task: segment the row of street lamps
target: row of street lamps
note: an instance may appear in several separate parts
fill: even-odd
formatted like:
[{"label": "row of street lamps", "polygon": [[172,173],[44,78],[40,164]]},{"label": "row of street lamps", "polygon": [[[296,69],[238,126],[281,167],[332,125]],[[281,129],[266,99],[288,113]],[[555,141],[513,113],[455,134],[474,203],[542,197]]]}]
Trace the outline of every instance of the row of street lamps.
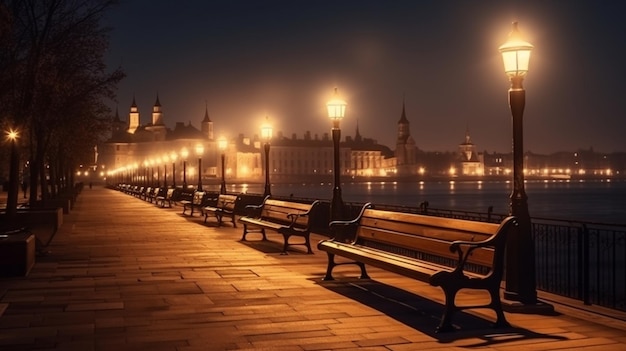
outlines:
[{"label": "row of street lamps", "polygon": [[[523,112],[525,105],[525,90],[522,83],[528,72],[530,56],[533,46],[521,38],[515,21],[512,30],[506,43],[498,47],[503,59],[505,72],[511,83],[508,95],[512,121],[513,155],[513,190],[510,196],[510,214],[516,216],[519,224],[516,232],[508,239],[506,257],[506,277],[505,298],[519,302],[523,305],[530,306],[537,304],[534,245],[531,233],[531,224],[524,184],[523,163]],[[344,219],[344,206],[341,189],[340,148],[341,129],[340,122],[345,115],[347,103],[339,98],[336,87],[333,99],[327,103],[328,116],[332,122],[332,135],[334,156],[334,185],[331,203],[330,220]],[[261,136],[264,142],[265,168],[265,184],[264,195],[271,195],[269,161],[270,141],[272,137],[272,128],[266,116],[266,124],[261,127]],[[17,134],[11,130],[6,137],[11,143],[11,162],[10,181],[13,186],[17,181],[16,173],[17,165],[12,161],[17,160],[16,141]],[[221,151],[222,178],[220,193],[226,193],[225,173],[225,152],[228,143],[225,138],[220,138],[217,145]],[[204,149],[202,145],[198,145],[195,150],[198,157],[198,190],[202,190],[201,166]],[[184,147],[179,154],[183,160],[183,187],[187,188],[186,167],[188,152]],[[166,161],[172,160],[172,184],[176,187],[175,170],[176,152],[162,158]],[[7,207],[7,214],[15,207],[16,193],[11,192],[11,185]],[[164,182],[167,187],[167,166],[164,166]],[[153,161],[145,160],[143,166],[153,165]]]}]

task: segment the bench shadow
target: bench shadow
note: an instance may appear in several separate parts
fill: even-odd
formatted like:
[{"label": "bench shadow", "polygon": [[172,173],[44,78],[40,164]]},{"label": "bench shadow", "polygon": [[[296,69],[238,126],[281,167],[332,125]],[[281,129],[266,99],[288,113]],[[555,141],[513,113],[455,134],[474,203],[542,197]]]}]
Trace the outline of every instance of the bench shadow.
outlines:
[{"label": "bench shadow", "polygon": [[456,313],[453,319],[454,326],[457,330],[453,332],[435,333],[444,309],[443,305],[412,293],[374,280],[364,280],[356,278],[340,278],[342,280],[324,281],[319,278],[312,279],[320,286],[379,311],[392,318],[412,328],[437,340],[441,343],[450,343],[464,339],[481,339],[474,344],[464,345],[464,347],[484,347],[522,340],[535,339],[548,339],[558,341],[569,340],[565,337],[556,335],[537,333],[527,329],[513,326],[505,328],[493,328],[491,321],[463,311]]},{"label": "bench shadow", "polygon": [[[248,239],[244,241],[239,238],[238,242],[251,248],[264,253],[269,254],[276,254],[285,255],[282,250],[283,248],[283,243],[281,242],[271,240],[253,239],[252,240]],[[300,254],[307,255],[306,250],[300,250],[299,247],[289,247],[286,254]]]}]

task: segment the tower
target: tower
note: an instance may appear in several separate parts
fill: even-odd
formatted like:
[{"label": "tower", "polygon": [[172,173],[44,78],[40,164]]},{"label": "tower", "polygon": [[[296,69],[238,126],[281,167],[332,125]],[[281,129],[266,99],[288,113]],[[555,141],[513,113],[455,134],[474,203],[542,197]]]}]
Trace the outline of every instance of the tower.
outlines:
[{"label": "tower", "polygon": [[398,131],[395,154],[397,162],[397,165],[403,165],[414,164],[416,161],[416,149],[415,142],[410,134],[410,124],[406,116],[405,102],[403,98],[401,118],[398,122]]},{"label": "tower", "polygon": [[152,141],[164,141],[167,133],[167,129],[163,122],[162,112],[159,97],[157,92],[156,100],[153,107],[152,116],[152,124],[146,126],[145,130],[152,133],[151,137]]},{"label": "tower", "polygon": [[135,132],[139,126],[140,116],[137,105],[135,99],[133,95],[133,100],[130,109],[129,118],[128,133],[134,134]]},{"label": "tower", "polygon": [[162,114],[161,105],[159,99],[158,92],[157,94],[156,101],[153,107],[152,118],[152,125],[156,126],[157,125],[163,125],[163,121]]},{"label": "tower", "polygon": [[208,104],[205,104],[205,114],[203,119],[201,123],[201,130],[204,135],[206,135],[209,140],[214,140],[213,122],[210,120],[208,112]]},{"label": "tower", "polygon": [[119,113],[117,106],[116,108],[115,115],[112,124],[111,128],[112,130],[112,136],[117,136],[121,134],[119,133],[126,133],[127,129],[126,127],[126,123],[120,120]]}]

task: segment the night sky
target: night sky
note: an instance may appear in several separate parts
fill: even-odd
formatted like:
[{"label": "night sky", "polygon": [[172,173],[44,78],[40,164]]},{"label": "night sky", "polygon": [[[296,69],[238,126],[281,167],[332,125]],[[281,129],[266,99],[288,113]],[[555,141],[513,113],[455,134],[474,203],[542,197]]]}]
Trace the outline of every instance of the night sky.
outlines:
[{"label": "night sky", "polygon": [[622,1],[434,1],[305,0],[283,1],[193,1],[127,0],[110,12],[105,25],[112,27],[107,62],[112,68],[121,64],[128,76],[119,84],[118,101],[111,104],[125,121],[134,95],[141,114],[141,124],[147,124],[158,92],[166,124],[171,128],[178,120],[199,127],[207,105],[217,136],[256,135],[267,114],[276,131],[290,137],[294,132],[301,138],[306,130],[319,135],[330,132],[331,124],[324,107],[336,87],[349,106],[341,126],[343,136],[354,135],[358,121],[360,133],[394,149],[404,97],[412,135],[419,149],[430,151],[456,151],[468,130],[479,151],[511,152],[511,119],[507,99],[508,83],[497,48],[506,41],[512,21],[518,21],[522,36],[535,46],[525,84],[527,97],[524,117],[525,151],[544,153],[592,148],[600,152],[626,151],[625,125],[626,31],[623,20]]}]

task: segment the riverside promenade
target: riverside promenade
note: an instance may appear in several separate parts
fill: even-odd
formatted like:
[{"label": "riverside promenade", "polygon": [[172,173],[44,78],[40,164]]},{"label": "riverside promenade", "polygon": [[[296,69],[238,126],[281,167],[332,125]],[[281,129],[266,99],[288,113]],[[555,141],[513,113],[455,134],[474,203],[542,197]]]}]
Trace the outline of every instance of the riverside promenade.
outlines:
[{"label": "riverside promenade", "polygon": [[[334,281],[322,281],[326,266],[326,255],[314,249],[315,254],[308,255],[296,248],[287,255],[281,255],[281,237],[269,234],[270,241],[259,241],[251,234],[248,242],[240,242],[242,228],[233,228],[229,222],[218,228],[212,218],[205,225],[203,216],[182,216],[182,207],[164,208],[116,191],[100,187],[85,187],[70,214],[64,215],[62,228],[53,235],[43,230],[37,234],[43,242],[49,242],[47,255],[40,257],[27,277],[0,278],[0,350],[143,350],[160,351],[235,350],[519,350],[626,350],[626,321],[552,302],[555,308],[554,315],[518,314],[505,313],[512,328],[492,329],[489,325],[494,319],[488,310],[472,310],[457,314],[454,321],[460,329],[454,333],[434,334],[443,310],[443,293],[439,288],[373,268],[369,270],[372,280],[358,281],[356,267],[337,268]],[[462,292],[459,300],[473,302],[487,297],[475,292]],[[313,243],[325,237],[313,234]]]}]

